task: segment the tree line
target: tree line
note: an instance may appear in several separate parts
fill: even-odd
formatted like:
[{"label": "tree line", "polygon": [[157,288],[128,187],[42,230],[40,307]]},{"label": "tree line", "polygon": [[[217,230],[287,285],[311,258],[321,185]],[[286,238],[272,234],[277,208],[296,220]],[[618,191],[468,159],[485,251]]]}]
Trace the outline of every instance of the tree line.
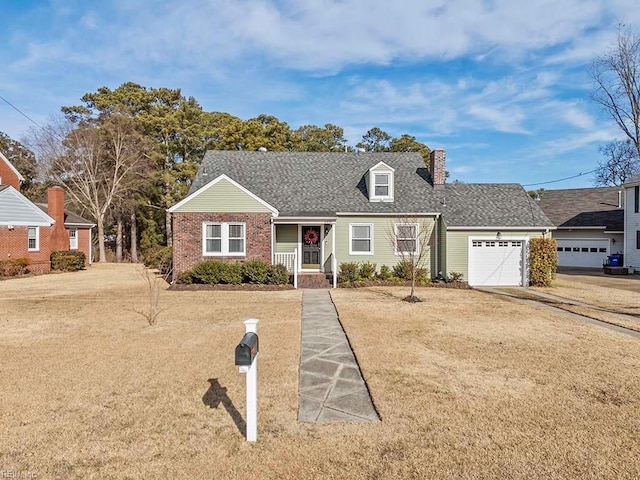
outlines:
[{"label": "tree line", "polygon": [[172,235],[170,214],[165,211],[186,195],[206,150],[254,150],[316,152],[385,152],[419,152],[428,164],[430,149],[408,133],[395,138],[378,127],[370,128],[355,147],[349,146],[342,127],[331,124],[322,126],[304,125],[294,129],[274,116],[264,114],[245,120],[224,112],[205,112],[194,97],[185,97],[179,89],[146,87],[130,82],[113,89],[103,87],[82,97],[79,105],[63,106],[61,115],[44,126],[30,129],[22,144],[0,133],[0,149],[25,177],[23,192],[34,201],[41,200],[48,185],[57,184],[64,186],[73,209],[96,223],[99,261],[107,261],[106,237],[113,238],[116,262],[127,257],[136,263],[139,251],[145,252],[164,245],[171,245]]}]

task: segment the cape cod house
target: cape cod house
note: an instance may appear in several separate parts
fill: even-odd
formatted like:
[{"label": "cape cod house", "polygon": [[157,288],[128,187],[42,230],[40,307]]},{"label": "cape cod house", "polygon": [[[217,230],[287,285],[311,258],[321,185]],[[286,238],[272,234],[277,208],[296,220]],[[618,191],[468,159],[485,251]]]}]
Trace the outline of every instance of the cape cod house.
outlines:
[{"label": "cape cod house", "polygon": [[235,261],[257,258],[287,265],[305,286],[310,278],[326,278],[335,286],[337,271],[341,262],[369,262],[392,267],[401,259],[399,248],[417,249],[419,238],[427,238],[427,267],[433,278],[439,273],[459,272],[471,285],[525,285],[527,281],[527,246],[529,238],[547,235],[554,226],[519,184],[445,184],[445,150],[432,151],[429,170],[418,153],[348,153],[207,151],[186,198],[169,209],[173,217],[174,270],[175,277],[201,261],[214,258]]}]

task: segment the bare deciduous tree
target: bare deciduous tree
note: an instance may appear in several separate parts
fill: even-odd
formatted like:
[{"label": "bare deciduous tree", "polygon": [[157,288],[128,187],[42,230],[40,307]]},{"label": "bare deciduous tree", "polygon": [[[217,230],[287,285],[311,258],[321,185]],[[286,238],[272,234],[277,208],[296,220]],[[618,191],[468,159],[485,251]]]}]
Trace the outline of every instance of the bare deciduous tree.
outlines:
[{"label": "bare deciduous tree", "polygon": [[122,114],[115,113],[102,119],[99,123],[81,122],[77,124],[61,122],[46,128],[34,136],[42,157],[46,158],[51,179],[63,186],[73,201],[85,208],[97,224],[100,262],[106,262],[104,235],[105,231],[105,219],[108,211],[116,201],[128,195],[134,188],[139,176],[147,162],[148,143],[138,130],[132,118]]},{"label": "bare deciduous tree", "polygon": [[616,123],[623,133],[632,143],[636,150],[640,155],[640,38],[622,26],[618,29],[618,35],[616,44],[611,51],[595,60],[590,72],[595,84],[591,97],[596,102],[600,104]]},{"label": "bare deciduous tree", "polygon": [[426,271],[426,264],[431,254],[431,239],[433,232],[433,225],[423,217],[409,216],[402,216],[394,219],[392,223],[387,230],[387,237],[392,244],[395,252],[406,266],[408,270],[407,274],[411,283],[411,294],[403,299],[409,302],[419,302],[420,300],[415,294],[416,280],[418,280],[422,271]]},{"label": "bare deciduous tree", "polygon": [[599,162],[595,177],[595,184],[603,186],[620,186],[632,177],[640,172],[640,157],[636,148],[629,139],[623,141],[615,140],[599,148],[605,158]]}]

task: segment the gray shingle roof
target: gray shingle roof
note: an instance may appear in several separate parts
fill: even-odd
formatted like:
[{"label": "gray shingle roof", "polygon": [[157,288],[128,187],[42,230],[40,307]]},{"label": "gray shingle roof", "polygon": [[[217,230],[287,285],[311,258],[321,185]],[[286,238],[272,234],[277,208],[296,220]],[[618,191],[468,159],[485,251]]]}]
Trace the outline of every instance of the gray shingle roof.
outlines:
[{"label": "gray shingle roof", "polygon": [[598,188],[590,188],[546,190],[537,204],[557,226],[565,228],[576,227],[605,227],[609,231],[624,231],[624,210],[617,207],[619,187],[600,187]]},{"label": "gray shingle roof", "polygon": [[[64,223],[72,225],[95,225],[93,222],[65,209],[64,212],[65,217],[64,218]],[[35,205],[39,208],[44,212],[48,214],[48,209],[46,203],[36,203]]]},{"label": "gray shingle roof", "polygon": [[520,184],[452,184],[446,185],[442,194],[445,204],[441,209],[445,221],[448,227],[462,226],[475,227],[489,226],[502,227],[517,227],[521,226],[552,227],[552,223],[529,196]]},{"label": "gray shingle roof", "polygon": [[[442,213],[448,226],[524,226],[549,227],[554,226],[529,197],[521,186],[516,184],[464,184],[448,185],[443,189],[434,189],[422,157],[417,153],[340,153],[284,152],[208,151],[192,184],[189,194],[193,193],[222,174],[226,175],[279,210],[281,216],[317,216],[334,215],[339,212],[400,214],[405,213]],[[394,169],[394,202],[369,202],[365,181],[369,169],[382,161]]]}]

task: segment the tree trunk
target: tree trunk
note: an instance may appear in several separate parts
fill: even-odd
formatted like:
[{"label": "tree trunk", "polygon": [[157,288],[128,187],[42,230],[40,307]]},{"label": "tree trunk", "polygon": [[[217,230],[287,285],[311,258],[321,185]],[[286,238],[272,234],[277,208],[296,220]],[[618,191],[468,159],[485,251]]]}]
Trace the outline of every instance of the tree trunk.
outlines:
[{"label": "tree trunk", "polygon": [[104,215],[100,215],[97,219],[98,236],[99,252],[99,263],[106,263],[106,256],[104,236]]},{"label": "tree trunk", "polygon": [[171,215],[172,214],[167,211],[166,210],[165,215],[166,240],[167,246],[172,246],[172,222]]},{"label": "tree trunk", "polygon": [[118,214],[117,220],[116,243],[116,263],[122,263],[123,257],[123,223],[122,216]]},{"label": "tree trunk", "polygon": [[136,215],[135,208],[132,208],[131,213],[130,222],[131,220],[130,240],[131,260],[132,263],[138,263],[137,244],[137,232]]}]

